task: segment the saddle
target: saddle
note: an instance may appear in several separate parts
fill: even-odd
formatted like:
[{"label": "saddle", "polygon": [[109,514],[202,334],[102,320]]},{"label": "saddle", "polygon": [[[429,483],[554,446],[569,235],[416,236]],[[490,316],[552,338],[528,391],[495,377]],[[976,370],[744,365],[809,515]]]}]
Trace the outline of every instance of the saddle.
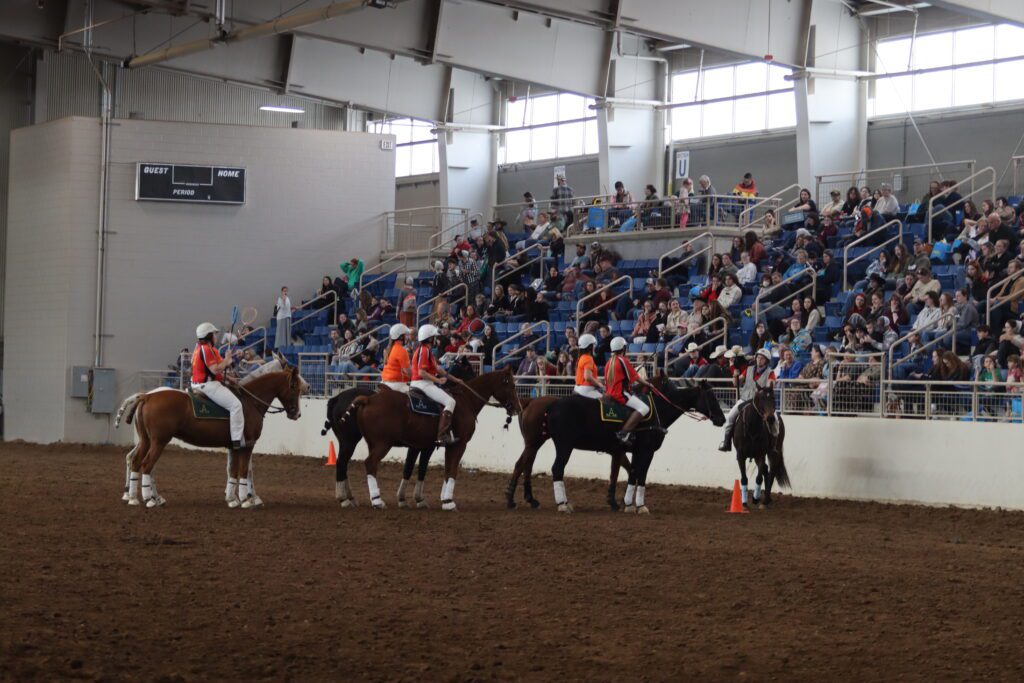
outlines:
[{"label": "saddle", "polygon": [[[632,411],[628,406],[603,398],[598,402],[600,418],[601,422],[612,423],[624,423]],[[652,397],[648,394],[640,397],[646,402],[650,409],[649,413],[644,417],[638,426],[637,431],[653,428],[659,425],[656,419],[657,413],[654,406]]]},{"label": "saddle", "polygon": [[208,398],[201,392],[188,388],[187,393],[190,399],[194,417],[198,419],[202,419],[225,420],[229,419],[229,412]]},{"label": "saddle", "polygon": [[442,406],[418,389],[414,388],[410,388],[408,395],[410,409],[413,413],[430,417],[439,417],[442,411]]}]

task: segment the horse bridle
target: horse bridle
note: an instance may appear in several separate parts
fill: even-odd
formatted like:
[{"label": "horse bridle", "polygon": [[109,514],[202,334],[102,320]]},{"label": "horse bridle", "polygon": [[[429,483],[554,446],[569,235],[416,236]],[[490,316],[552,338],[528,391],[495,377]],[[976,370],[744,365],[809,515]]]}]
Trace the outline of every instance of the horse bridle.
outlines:
[{"label": "horse bridle", "polygon": [[[449,376],[455,383],[464,388],[477,398],[485,406],[503,408],[510,412],[509,407],[493,399],[486,399],[466,382],[451,375]],[[515,390],[514,381],[513,384],[513,395],[515,399],[517,414],[522,413],[522,407],[518,395]]]},{"label": "horse bridle", "polygon": [[288,409],[284,407],[275,407],[272,405],[273,399],[269,402],[257,396],[244,386],[236,382],[235,385],[239,390],[258,404],[266,408],[266,414],[274,414],[287,413]]},{"label": "horse bridle", "polygon": [[698,411],[691,409],[685,409],[679,406],[651,383],[650,387],[653,392],[681,414],[690,418],[696,421],[705,421],[709,418]]}]

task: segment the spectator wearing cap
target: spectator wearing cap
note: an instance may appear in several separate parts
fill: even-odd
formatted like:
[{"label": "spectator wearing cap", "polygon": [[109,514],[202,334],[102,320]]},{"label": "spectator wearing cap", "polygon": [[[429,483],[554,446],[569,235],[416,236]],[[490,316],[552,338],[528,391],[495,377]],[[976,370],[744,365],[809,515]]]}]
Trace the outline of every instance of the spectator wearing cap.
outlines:
[{"label": "spectator wearing cap", "polygon": [[837,188],[830,191],[830,201],[822,207],[820,212],[823,217],[833,217],[838,215],[842,212],[843,204],[841,193]]},{"label": "spectator wearing cap", "polygon": [[550,197],[552,210],[561,213],[566,227],[570,226],[573,222],[573,207],[574,191],[567,183],[565,175],[560,173],[556,177],[556,184],[553,189]]},{"label": "spectator wearing cap", "polygon": [[707,378],[713,379],[720,378],[726,378],[730,376],[730,369],[729,364],[730,360],[727,356],[728,351],[726,346],[720,345],[715,348],[714,352],[710,354],[708,364],[699,368],[695,376],[700,379]]},{"label": "spectator wearing cap", "polygon": [[880,187],[881,195],[876,202],[874,208],[874,212],[882,217],[885,221],[889,221],[897,217],[899,213],[899,204],[896,198],[892,193],[891,185],[887,183],[882,183]]},{"label": "spectator wearing cap", "polygon": [[708,364],[708,361],[701,356],[698,345],[694,342],[690,342],[685,349],[685,354],[680,357],[685,359],[686,366],[682,373],[682,377],[687,378],[693,378],[697,377],[699,371]]},{"label": "spectator wearing cap", "polygon": [[925,298],[928,293],[933,293],[937,296],[941,289],[940,283],[932,277],[930,267],[927,266],[920,269],[916,272],[916,282],[911,290],[904,298],[904,302],[910,315],[914,315],[920,312],[925,304]]}]

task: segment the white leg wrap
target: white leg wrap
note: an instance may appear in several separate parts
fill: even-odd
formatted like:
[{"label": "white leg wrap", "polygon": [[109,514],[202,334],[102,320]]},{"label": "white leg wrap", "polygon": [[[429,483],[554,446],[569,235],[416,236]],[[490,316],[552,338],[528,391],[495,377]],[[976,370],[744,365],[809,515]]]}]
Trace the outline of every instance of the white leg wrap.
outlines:
[{"label": "white leg wrap", "polygon": [[635,498],[636,506],[639,507],[643,506],[645,503],[645,486],[638,486],[636,489],[636,494]]},{"label": "white leg wrap", "polygon": [[456,482],[455,478],[449,478],[448,497],[449,501],[454,499],[454,493]]},{"label": "white leg wrap", "polygon": [[761,498],[762,488],[762,484],[755,484],[754,498],[759,499]]},{"label": "white leg wrap", "polygon": [[627,484],[626,490],[624,496],[624,505],[630,506],[634,504],[635,494],[636,490],[636,486],[632,484]]},{"label": "white leg wrap", "polygon": [[142,492],[144,500],[150,500],[153,496],[152,476],[149,474],[142,474]]},{"label": "white leg wrap", "polygon": [[405,500],[405,490],[409,481],[404,479],[400,481],[398,489],[398,496],[399,500]]},{"label": "white leg wrap", "polygon": [[336,482],[335,494],[336,500],[341,501],[347,499],[347,494],[345,488],[345,482]]},{"label": "white leg wrap", "polygon": [[559,505],[566,503],[567,499],[565,485],[564,481],[554,481],[553,483],[555,503]]},{"label": "white leg wrap", "polygon": [[380,489],[376,477],[372,475],[367,475],[367,480],[370,497],[372,502],[380,499]]},{"label": "white leg wrap", "polygon": [[418,501],[423,500],[424,482],[417,479],[414,490],[415,499]]},{"label": "white leg wrap", "polygon": [[741,490],[742,502],[744,505],[748,504],[748,490],[746,486],[741,486]]},{"label": "white leg wrap", "polygon": [[137,499],[139,491],[140,477],[139,472],[131,472],[130,475],[128,487],[128,493],[129,499]]},{"label": "white leg wrap", "polygon": [[238,483],[238,479],[234,478],[229,478],[226,485],[225,494],[225,499],[229,501],[237,498]]},{"label": "white leg wrap", "polygon": [[448,491],[449,491],[449,485],[450,479],[445,479],[442,488],[440,498],[442,502],[449,500],[450,498]]},{"label": "white leg wrap", "polygon": [[244,501],[250,497],[250,481],[246,478],[240,478],[238,481],[238,489],[239,499]]}]

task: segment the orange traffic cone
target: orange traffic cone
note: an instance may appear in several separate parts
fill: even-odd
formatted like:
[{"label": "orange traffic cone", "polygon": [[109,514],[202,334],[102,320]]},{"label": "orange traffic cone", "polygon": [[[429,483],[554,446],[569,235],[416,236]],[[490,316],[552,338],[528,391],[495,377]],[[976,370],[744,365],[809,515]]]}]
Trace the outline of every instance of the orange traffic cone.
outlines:
[{"label": "orange traffic cone", "polygon": [[730,509],[726,512],[731,513],[739,513],[743,514],[750,512],[744,509],[742,503],[742,497],[739,479],[734,480],[734,485]]},{"label": "orange traffic cone", "polygon": [[329,449],[327,461],[324,465],[326,467],[331,467],[336,466],[337,462],[337,457],[333,439],[329,441]]}]

